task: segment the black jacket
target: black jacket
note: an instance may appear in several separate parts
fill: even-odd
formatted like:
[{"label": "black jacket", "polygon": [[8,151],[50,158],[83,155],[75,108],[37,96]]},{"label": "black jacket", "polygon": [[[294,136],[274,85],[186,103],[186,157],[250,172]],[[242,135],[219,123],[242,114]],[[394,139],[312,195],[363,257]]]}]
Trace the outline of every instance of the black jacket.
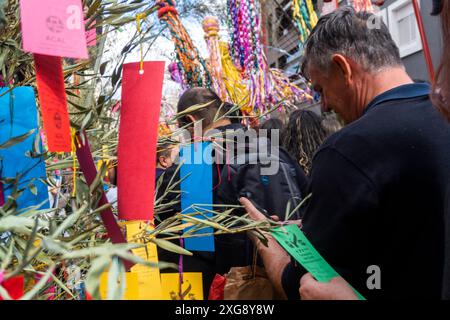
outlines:
[{"label": "black jacket", "polygon": [[[428,94],[430,88],[425,84],[410,84],[393,89],[375,98],[368,106],[363,116],[326,140],[313,159],[310,188],[312,195],[303,220],[303,230],[306,236],[332,267],[357,290],[368,299],[440,298],[443,289],[445,246],[445,216],[450,177],[450,126],[431,104]],[[290,298],[298,298],[299,278],[306,271],[292,263],[284,270],[283,285]],[[367,270],[373,264],[381,269],[381,289],[369,290],[366,283],[370,275]]]}]

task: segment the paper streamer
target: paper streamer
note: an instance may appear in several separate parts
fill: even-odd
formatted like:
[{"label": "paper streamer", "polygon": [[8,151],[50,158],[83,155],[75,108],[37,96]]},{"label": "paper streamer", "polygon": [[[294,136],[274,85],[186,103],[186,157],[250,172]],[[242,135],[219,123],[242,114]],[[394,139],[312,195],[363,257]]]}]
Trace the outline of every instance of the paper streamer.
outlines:
[{"label": "paper streamer", "polygon": [[9,88],[0,88],[0,145],[14,138],[35,130],[31,135],[24,140],[5,149],[0,149],[0,174],[2,179],[9,178],[18,179],[18,183],[4,184],[1,191],[0,202],[14,193],[14,189],[25,189],[21,195],[16,199],[17,209],[23,209],[32,206],[41,205],[40,209],[45,209],[49,207],[47,186],[44,181],[46,180],[46,172],[44,158],[40,155],[42,151],[41,143],[39,141],[39,135],[36,104],[34,91],[32,87],[18,87],[9,92]]},{"label": "paper streamer", "polygon": [[[272,230],[271,233],[284,249],[300,263],[317,281],[327,283],[332,279],[340,275],[333,269],[313,246],[303,233],[298,227],[297,225],[292,224]],[[361,300],[365,300],[365,298],[353,288],[354,291]]]},{"label": "paper streamer", "polygon": [[[139,287],[138,288],[138,299],[143,300],[162,300],[162,293],[160,277],[160,272],[158,267],[151,268],[143,265],[138,264],[131,268],[131,272],[137,274]],[[158,260],[157,248],[155,244],[149,243],[144,247],[132,250],[134,255],[138,256],[144,260],[157,264]],[[133,237],[141,233],[142,233],[146,225],[146,222],[138,222],[134,221],[126,223],[127,233],[127,240],[131,243],[139,243]],[[147,228],[151,228],[149,225]]]},{"label": "paper streamer", "polygon": [[152,220],[154,212],[154,200],[157,140],[159,116],[162,94],[162,87],[164,75],[164,62],[160,61],[144,62],[142,74],[140,70],[140,63],[125,64],[123,68],[122,96],[121,117],[119,134],[118,155],[118,206],[119,218],[130,221],[135,220]]},{"label": "paper streamer", "polygon": [[[76,144],[76,152],[78,161],[80,168],[84,175],[88,185],[92,184],[97,174],[97,172],[88,141],[86,136],[83,132],[84,138],[82,139],[80,134],[77,135],[80,144]],[[109,237],[113,243],[125,243],[127,242],[110,208],[107,208],[100,213],[101,217],[107,231]],[[108,202],[106,197],[102,189],[102,194],[99,202],[98,207],[100,207],[108,203]],[[134,264],[128,261],[124,261],[126,269],[129,270]]]},{"label": "paper streamer", "polygon": [[24,51],[53,56],[73,58],[87,59],[88,55],[84,22],[81,0],[20,0],[21,26]]},{"label": "paper streamer", "polygon": [[71,152],[71,147],[70,124],[67,108],[67,104],[62,67],[62,62],[60,57],[55,57],[37,54],[34,57],[36,69],[36,78],[41,110],[43,119],[44,129],[47,137],[48,149],[51,152]]},{"label": "paper streamer", "polygon": [[[180,153],[181,162],[183,163],[180,169],[181,185],[181,203],[182,213],[185,214],[196,212],[196,209],[191,207],[193,205],[202,205],[197,207],[197,211],[212,210],[213,199],[212,188],[213,190],[212,173],[212,146],[210,142],[197,142],[187,146],[183,146]],[[185,249],[195,251],[214,251],[214,236],[205,236],[201,237],[185,238]],[[208,227],[197,231],[197,233],[212,233],[213,229]],[[205,218],[197,214],[196,218],[203,219]],[[207,212],[206,217],[210,217],[213,215]]]},{"label": "paper streamer", "polygon": [[[9,279],[0,283],[2,286],[8,293],[13,300],[19,300],[24,294],[24,276],[17,276]],[[0,296],[0,300],[4,300],[1,298]]]}]

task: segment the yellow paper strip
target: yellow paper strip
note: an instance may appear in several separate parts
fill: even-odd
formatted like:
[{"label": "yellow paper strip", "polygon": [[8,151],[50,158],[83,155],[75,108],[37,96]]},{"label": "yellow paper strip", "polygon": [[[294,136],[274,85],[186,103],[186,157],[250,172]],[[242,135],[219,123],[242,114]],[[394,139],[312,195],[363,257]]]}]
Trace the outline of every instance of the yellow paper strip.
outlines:
[{"label": "yellow paper strip", "polygon": [[[139,300],[139,291],[138,278],[137,274],[126,272],[126,284],[124,296],[123,298],[126,300]],[[108,272],[104,272],[100,278],[100,295],[102,300],[107,300],[108,280]]]},{"label": "yellow paper strip", "polygon": [[[162,300],[160,276],[159,268],[152,268],[141,265],[136,265],[130,269],[132,273],[137,274],[139,287],[139,300]],[[155,263],[158,263],[157,247],[152,243],[144,247],[133,250],[133,253],[144,260]],[[145,222],[134,221],[126,223],[127,237],[128,242],[136,242],[135,236],[143,232],[146,226]],[[150,229],[150,226],[146,227]]]},{"label": "yellow paper strip", "polygon": [[[190,273],[183,273],[183,278],[182,293],[186,295],[182,299],[184,300],[203,300],[203,294],[202,273],[196,272]],[[181,300],[179,296],[179,273],[161,273],[162,299],[164,300]]]}]

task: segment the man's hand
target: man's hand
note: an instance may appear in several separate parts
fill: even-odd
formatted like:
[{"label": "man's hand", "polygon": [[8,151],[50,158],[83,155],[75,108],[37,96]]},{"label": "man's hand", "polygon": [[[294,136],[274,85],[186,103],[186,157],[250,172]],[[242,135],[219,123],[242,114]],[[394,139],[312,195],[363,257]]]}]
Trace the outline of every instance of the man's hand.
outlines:
[{"label": "man's hand", "polygon": [[[268,220],[267,216],[266,216],[257,209],[255,207],[252,203],[251,201],[244,197],[241,197],[239,200],[246,210],[249,215],[253,220],[258,221]],[[301,220],[293,220],[291,221],[286,221],[286,224],[297,224],[300,228],[301,226]],[[275,222],[279,222],[280,220],[278,216],[277,215],[273,215],[269,217]]]},{"label": "man's hand", "polygon": [[[268,242],[266,247],[255,237],[251,237],[255,244],[258,250],[258,252],[263,261],[267,274],[279,296],[285,298],[285,294],[281,282],[281,277],[285,267],[290,261],[290,257],[271,235],[269,232],[264,232]],[[255,208],[253,204],[248,199],[241,197],[240,201],[251,218],[256,221],[263,221],[268,219],[265,215]]]},{"label": "man's hand", "polygon": [[315,280],[309,272],[301,278],[300,283],[300,296],[302,300],[359,300],[357,296],[353,290],[347,282],[341,277],[337,277],[333,278],[330,282],[326,283],[321,283]]}]

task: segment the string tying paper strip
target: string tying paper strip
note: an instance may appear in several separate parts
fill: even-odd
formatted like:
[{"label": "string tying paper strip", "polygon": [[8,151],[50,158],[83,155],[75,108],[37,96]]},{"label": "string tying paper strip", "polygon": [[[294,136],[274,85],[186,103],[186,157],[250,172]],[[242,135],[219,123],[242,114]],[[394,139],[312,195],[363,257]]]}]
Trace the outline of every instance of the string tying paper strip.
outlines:
[{"label": "string tying paper strip", "polygon": [[123,70],[121,120],[119,133],[118,156],[118,206],[119,218],[127,221],[140,220],[147,221],[153,219],[154,209],[154,201],[157,140],[160,108],[162,96],[162,87],[164,75],[164,61],[153,61],[143,63],[143,73],[141,73],[141,63],[124,64]]}]

